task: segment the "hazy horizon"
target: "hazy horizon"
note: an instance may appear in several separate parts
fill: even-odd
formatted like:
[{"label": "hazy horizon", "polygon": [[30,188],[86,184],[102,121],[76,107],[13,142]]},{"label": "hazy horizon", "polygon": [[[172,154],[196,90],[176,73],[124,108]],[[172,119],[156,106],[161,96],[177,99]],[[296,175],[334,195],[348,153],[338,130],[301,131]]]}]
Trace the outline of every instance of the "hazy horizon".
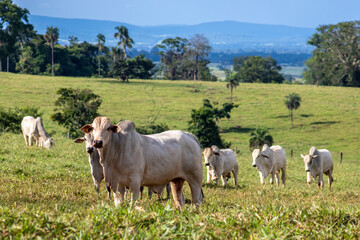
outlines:
[{"label": "hazy horizon", "polygon": [[130,2],[123,0],[108,0],[101,3],[95,0],[79,0],[75,1],[65,0],[61,1],[47,0],[14,0],[20,7],[27,8],[32,15],[36,15],[52,17],[110,21],[121,22],[134,25],[143,26],[174,25],[193,25],[210,22],[231,21],[258,24],[280,25],[305,28],[314,28],[324,24],[335,24],[338,22],[351,21],[359,19],[358,9],[360,8],[360,1],[350,0],[337,1],[333,0],[305,0],[298,2],[283,0],[270,1],[266,0],[249,1],[239,0],[226,0],[219,2],[212,0],[200,0],[194,1],[188,0],[184,0],[180,2],[163,0],[155,0],[151,1],[141,0],[133,0]]}]

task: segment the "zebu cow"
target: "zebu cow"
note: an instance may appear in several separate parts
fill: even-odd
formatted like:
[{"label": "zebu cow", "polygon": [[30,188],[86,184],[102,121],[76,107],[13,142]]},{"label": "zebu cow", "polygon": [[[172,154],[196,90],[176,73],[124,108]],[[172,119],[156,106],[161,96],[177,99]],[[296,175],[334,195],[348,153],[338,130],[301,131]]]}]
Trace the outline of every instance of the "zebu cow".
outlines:
[{"label": "zebu cow", "polygon": [[171,187],[174,200],[177,207],[181,208],[185,204],[185,200],[182,190],[184,181],[187,181],[190,185],[193,203],[197,206],[202,203],[202,180],[203,176],[202,169],[202,161],[200,145],[195,136],[189,133],[174,130],[152,135],[142,135],[136,132],[134,123],[126,120],[114,126],[107,117],[96,117],[92,124],[85,125],[80,129],[85,133],[92,133],[94,137],[93,146],[97,147],[100,157],[100,161],[104,168],[105,180],[114,192],[114,196],[115,204],[117,205],[124,200],[125,187],[130,188],[133,199],[137,199],[139,195],[138,189],[142,186],[160,186],[171,182]]},{"label": "zebu cow", "polygon": [[266,143],[261,150],[259,149],[254,149],[252,154],[253,160],[252,166],[257,168],[259,172],[261,185],[265,184],[264,180],[270,173],[271,175],[270,183],[273,184],[274,180],[274,175],[276,178],[276,182],[278,187],[280,185],[279,172],[282,171],[282,182],[285,187],[286,177],[286,153],[284,149],[280,146],[273,146],[269,147]]},{"label": "zebu cow", "polygon": [[[92,177],[96,191],[99,195],[99,190],[101,181],[104,179],[104,175],[103,168],[100,163],[100,158],[97,150],[92,146],[93,140],[93,135],[89,133],[90,134],[85,134],[85,136],[81,138],[76,139],[74,142],[76,143],[80,143],[85,142],[85,147],[88,154],[90,167],[91,167],[91,171]],[[107,185],[108,197],[110,201],[111,198],[111,190],[109,186]]]},{"label": "zebu cow", "polygon": [[210,183],[211,180],[215,179],[217,185],[221,176],[224,187],[226,184],[229,177],[230,177],[232,171],[234,179],[234,184],[236,187],[237,183],[238,165],[236,155],[231,149],[220,149],[215,145],[210,148],[205,148],[203,153],[205,161],[205,166],[207,166],[207,183]]},{"label": "zebu cow", "polygon": [[24,117],[21,123],[22,132],[25,140],[26,146],[31,146],[32,144],[32,140],[35,139],[36,145],[42,147],[49,148],[53,146],[54,142],[52,138],[50,138],[50,137],[46,131],[43,126],[42,119],[39,117],[35,118],[31,116],[28,116]]},{"label": "zebu cow", "polygon": [[302,159],[303,158],[305,165],[305,170],[307,173],[307,182],[308,186],[310,186],[311,180],[311,175],[315,180],[318,176],[319,178],[318,182],[318,186],[321,190],[324,187],[323,174],[324,173],[329,176],[328,180],[329,188],[331,188],[331,185],[333,181],[332,173],[333,171],[333,162],[331,153],[328,150],[324,149],[317,150],[314,146],[310,148],[309,155],[305,156],[301,154]]}]

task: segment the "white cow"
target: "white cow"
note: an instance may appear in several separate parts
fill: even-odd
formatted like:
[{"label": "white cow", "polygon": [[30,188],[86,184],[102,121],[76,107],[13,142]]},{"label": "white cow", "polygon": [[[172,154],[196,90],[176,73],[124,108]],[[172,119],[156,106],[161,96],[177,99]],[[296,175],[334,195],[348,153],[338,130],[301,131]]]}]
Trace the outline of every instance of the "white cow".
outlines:
[{"label": "white cow", "polygon": [[210,183],[211,180],[215,179],[217,185],[221,176],[223,186],[226,186],[227,181],[231,175],[231,171],[233,174],[235,187],[237,184],[238,164],[237,160],[236,155],[231,149],[220,149],[214,145],[210,148],[205,148],[203,153],[205,161],[205,165],[207,168],[207,183]]},{"label": "white cow", "polygon": [[261,185],[265,184],[264,180],[270,173],[271,175],[270,183],[273,184],[274,182],[274,175],[276,178],[276,182],[278,187],[280,185],[279,172],[282,171],[282,182],[285,187],[286,177],[286,153],[284,149],[280,146],[273,146],[269,147],[266,143],[261,150],[259,149],[254,149],[252,154],[253,160],[252,166],[257,168],[259,172]]},{"label": "white cow", "polygon": [[92,133],[94,137],[93,146],[97,147],[100,157],[100,162],[104,168],[105,181],[109,184],[114,194],[115,205],[117,205],[124,200],[125,186],[131,190],[133,200],[139,197],[139,190],[141,186],[160,186],[171,182],[172,193],[176,206],[180,208],[185,204],[185,199],[182,191],[184,181],[187,181],[190,185],[193,203],[197,206],[201,204],[203,196],[202,191],[202,178],[203,180],[201,149],[196,137],[189,133],[174,130],[152,135],[142,135],[136,132],[134,122],[125,120],[114,126],[107,117],[96,117],[92,124],[85,125],[80,129],[85,133]]},{"label": "white cow", "polygon": [[[74,142],[76,143],[80,143],[85,142],[85,147],[88,154],[90,167],[91,167],[91,171],[92,177],[96,191],[99,195],[100,184],[101,182],[104,178],[104,173],[102,165],[100,163],[100,158],[97,150],[92,146],[93,140],[93,135],[89,133],[84,135],[84,137],[76,139]],[[111,198],[111,190],[109,186],[107,185],[108,197],[110,201]]]},{"label": "white cow", "polygon": [[53,146],[54,142],[52,138],[50,138],[50,137],[46,131],[43,126],[42,119],[39,117],[35,118],[31,116],[25,116],[21,122],[21,126],[26,145],[27,146],[31,146],[32,144],[32,140],[35,139],[36,145],[40,146],[41,147],[49,148]]},{"label": "white cow", "polygon": [[323,176],[324,172],[329,177],[328,180],[329,188],[331,188],[331,185],[333,181],[332,173],[333,171],[333,160],[330,151],[323,149],[317,150],[314,146],[310,148],[309,155],[305,156],[301,154],[302,159],[303,158],[305,166],[305,170],[307,173],[307,182],[308,186],[310,186],[311,180],[311,175],[315,180],[318,176],[319,178],[318,182],[318,186],[321,190],[322,189],[324,185]]}]

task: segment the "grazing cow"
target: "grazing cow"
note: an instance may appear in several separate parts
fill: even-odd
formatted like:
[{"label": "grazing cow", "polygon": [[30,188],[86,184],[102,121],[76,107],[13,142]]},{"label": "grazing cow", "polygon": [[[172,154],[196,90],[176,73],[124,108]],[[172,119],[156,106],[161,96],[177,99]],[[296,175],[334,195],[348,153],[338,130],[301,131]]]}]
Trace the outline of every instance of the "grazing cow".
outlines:
[{"label": "grazing cow", "polygon": [[51,138],[50,137],[46,131],[43,126],[42,119],[39,117],[35,118],[31,116],[27,116],[25,117],[24,117],[21,123],[22,132],[25,140],[26,146],[31,146],[32,144],[32,140],[34,137],[37,146],[48,148],[53,147],[54,143],[53,139]]},{"label": "grazing cow", "polygon": [[301,154],[302,159],[303,158],[305,165],[305,170],[307,173],[307,182],[308,186],[310,186],[311,180],[311,175],[315,180],[318,176],[319,178],[318,182],[318,186],[321,190],[324,187],[323,174],[324,172],[329,178],[328,177],[329,190],[333,181],[332,173],[333,171],[333,162],[331,153],[328,150],[324,149],[317,150],[314,146],[310,148],[309,155],[305,156]]},{"label": "grazing cow", "polygon": [[211,180],[215,179],[217,185],[221,176],[223,186],[226,186],[227,181],[231,175],[231,171],[233,174],[235,187],[237,184],[238,164],[237,160],[236,155],[231,149],[220,149],[214,145],[210,148],[205,148],[203,153],[205,160],[205,165],[207,168],[207,183],[210,183]]},{"label": "grazing cow", "polygon": [[[74,142],[76,143],[80,143],[85,142],[85,147],[89,157],[89,163],[91,168],[91,172],[95,188],[97,193],[99,194],[99,190],[101,181],[104,179],[104,175],[103,168],[100,163],[100,158],[97,150],[92,146],[93,140],[93,135],[89,133],[90,134],[85,134],[85,136],[81,138],[76,139]],[[110,201],[111,199],[111,190],[109,186],[107,185],[108,197]]]},{"label": "grazing cow", "polygon": [[252,154],[253,160],[252,166],[257,168],[259,172],[261,185],[265,184],[264,180],[270,173],[271,175],[270,183],[273,184],[274,182],[274,175],[276,178],[276,182],[278,187],[280,185],[280,181],[279,177],[280,169],[282,172],[282,182],[285,187],[286,177],[286,153],[284,149],[280,146],[273,146],[269,147],[266,143],[261,150],[259,149],[254,149]]},{"label": "grazing cow", "polygon": [[97,147],[100,157],[100,161],[104,168],[105,181],[109,184],[114,193],[115,206],[124,200],[125,187],[130,188],[133,199],[137,199],[139,194],[138,190],[142,186],[160,186],[171,182],[171,187],[174,200],[177,207],[181,208],[185,203],[185,199],[182,191],[184,182],[187,181],[190,185],[193,203],[197,206],[202,203],[202,180],[203,176],[202,171],[202,161],[200,145],[195,136],[185,132],[174,130],[152,135],[142,135],[136,132],[134,123],[128,120],[123,121],[114,126],[107,117],[96,117],[92,124],[85,125],[80,129],[85,133],[92,133],[94,137],[93,146]]}]

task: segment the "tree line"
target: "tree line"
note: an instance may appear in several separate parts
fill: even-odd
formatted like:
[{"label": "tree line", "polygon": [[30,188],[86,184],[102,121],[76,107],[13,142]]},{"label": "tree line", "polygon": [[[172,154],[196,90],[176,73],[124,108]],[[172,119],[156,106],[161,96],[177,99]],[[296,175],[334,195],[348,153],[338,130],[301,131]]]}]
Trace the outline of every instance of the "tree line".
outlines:
[{"label": "tree line", "polygon": [[[203,35],[197,34],[189,39],[179,37],[167,38],[163,40],[150,51],[150,55],[158,56],[161,64],[157,65],[144,54],[131,58],[131,50],[135,43],[125,26],[119,26],[115,28],[114,38],[118,40],[118,44],[113,47],[105,46],[106,40],[104,35],[99,33],[95,39],[96,43],[79,42],[77,36],[69,36],[68,43],[64,46],[58,44],[60,33],[58,28],[54,26],[49,26],[45,34],[38,34],[28,20],[29,11],[18,6],[10,0],[0,0],[0,71],[17,72],[32,74],[59,75],[68,76],[92,76],[113,77],[126,81],[130,78],[153,78],[194,80],[217,81],[216,77],[212,75],[208,66],[211,48],[209,42]],[[304,74],[305,83],[311,84],[360,87],[360,37],[359,20],[331,25],[323,25],[317,28],[317,32],[307,42],[315,48],[311,58],[305,62],[306,66]],[[236,86],[236,82],[249,82],[280,83],[284,82],[284,78],[280,73],[281,68],[271,56],[234,56],[233,61],[233,69],[226,69],[228,86],[233,90]]]}]

